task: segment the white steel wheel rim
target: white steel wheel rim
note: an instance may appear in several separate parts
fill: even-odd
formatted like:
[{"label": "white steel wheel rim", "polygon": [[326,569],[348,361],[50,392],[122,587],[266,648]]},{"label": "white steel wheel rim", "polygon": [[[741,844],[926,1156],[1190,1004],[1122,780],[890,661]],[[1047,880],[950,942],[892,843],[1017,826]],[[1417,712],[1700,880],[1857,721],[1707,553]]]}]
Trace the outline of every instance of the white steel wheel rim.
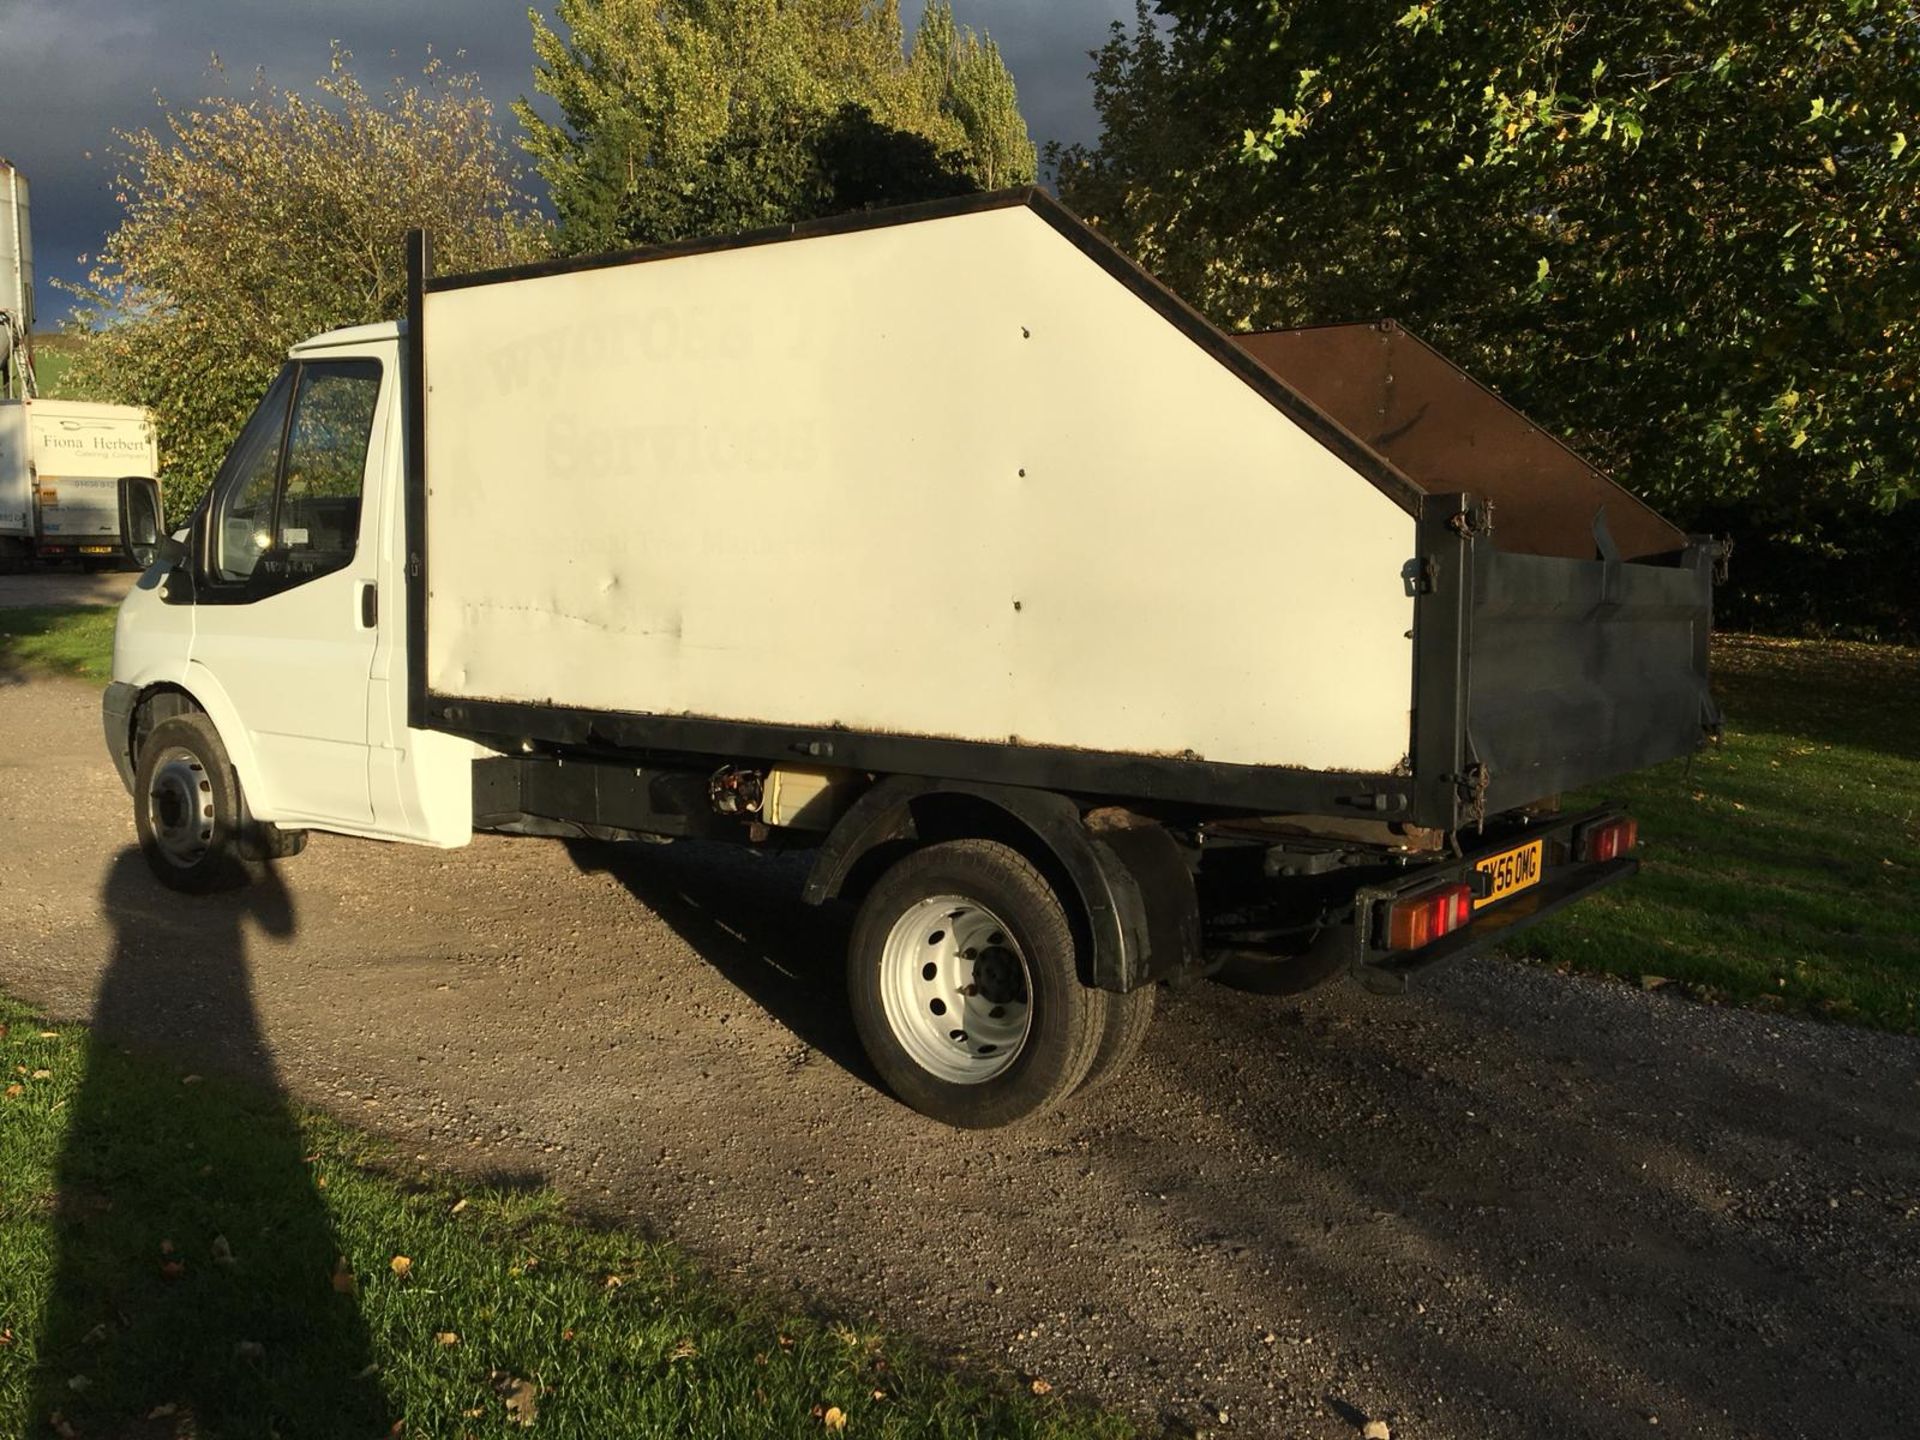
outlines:
[{"label": "white steel wheel rim", "polygon": [[882,948],[879,983],[884,1012],[893,1036],[917,1066],[939,1080],[957,1084],[981,1084],[1005,1073],[1023,1050],[1031,1028],[1032,972],[1011,930],[990,909],[967,897],[946,894],[921,901],[897,918]]},{"label": "white steel wheel rim", "polygon": [[171,746],[159,757],[148,784],[147,805],[148,824],[156,846],[170,863],[185,870],[198,865],[211,847],[216,816],[211,782],[199,758],[183,747]]}]

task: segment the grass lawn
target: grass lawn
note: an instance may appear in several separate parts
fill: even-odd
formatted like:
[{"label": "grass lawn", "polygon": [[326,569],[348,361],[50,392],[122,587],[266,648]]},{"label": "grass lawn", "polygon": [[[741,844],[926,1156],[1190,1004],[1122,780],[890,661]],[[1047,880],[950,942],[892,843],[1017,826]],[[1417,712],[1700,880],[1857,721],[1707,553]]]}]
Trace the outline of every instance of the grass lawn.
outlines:
[{"label": "grass lawn", "polygon": [[73,676],[103,683],[109,678],[116,611],[110,607],[82,607],[0,608],[0,681],[10,674],[39,673]]},{"label": "grass lawn", "polygon": [[1714,674],[1728,732],[1720,748],[1610,785],[1581,799],[1624,799],[1641,821],[1643,871],[1636,879],[1590,898],[1515,942],[1516,951],[1549,962],[1684,985],[1698,995],[1826,1014],[1907,1033],[1920,1028],[1920,651],[1888,646],[1727,636],[1715,643]]},{"label": "grass lawn", "polygon": [[67,371],[86,343],[82,337],[67,335],[36,335],[34,349],[34,364],[39,393],[48,398],[71,399],[85,399],[90,397],[67,392],[66,387]]},{"label": "grass lawn", "polygon": [[1122,1437],[1124,1424],[1039,1393],[1046,1386],[969,1380],[882,1336],[725,1295],[669,1246],[579,1223],[549,1191],[468,1186],[399,1171],[375,1141],[314,1114],[294,1113],[266,1087],[197,1076],[93,1042],[82,1027],[51,1027],[0,999],[0,1434],[136,1437],[475,1436],[531,1433],[582,1440],[660,1436]]}]

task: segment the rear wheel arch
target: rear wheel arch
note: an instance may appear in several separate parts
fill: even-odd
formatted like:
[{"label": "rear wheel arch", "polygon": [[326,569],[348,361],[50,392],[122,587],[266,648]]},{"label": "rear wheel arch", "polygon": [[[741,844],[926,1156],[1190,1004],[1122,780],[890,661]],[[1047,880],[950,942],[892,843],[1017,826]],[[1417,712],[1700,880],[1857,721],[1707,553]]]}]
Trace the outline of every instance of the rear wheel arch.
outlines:
[{"label": "rear wheel arch", "polygon": [[859,902],[894,863],[925,846],[963,839],[993,840],[1008,846],[1034,866],[1056,890],[1080,945],[1083,982],[1122,993],[1199,963],[1198,903],[1174,841],[1155,825],[1109,837],[1087,826],[1079,804],[1059,792],[893,776],[872,787],[838,822],[821,847],[803,893],[811,904],[842,897]]}]

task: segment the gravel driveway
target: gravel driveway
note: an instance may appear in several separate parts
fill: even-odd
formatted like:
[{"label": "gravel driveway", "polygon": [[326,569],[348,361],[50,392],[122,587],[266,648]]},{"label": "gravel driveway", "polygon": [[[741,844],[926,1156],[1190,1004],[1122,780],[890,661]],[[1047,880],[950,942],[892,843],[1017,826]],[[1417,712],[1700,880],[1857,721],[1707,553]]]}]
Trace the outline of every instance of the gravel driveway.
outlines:
[{"label": "gravel driveway", "polygon": [[139,575],[131,571],[119,572],[84,573],[77,571],[44,571],[19,574],[0,574],[0,609],[41,606],[118,605],[130,591]]},{"label": "gravel driveway", "polygon": [[[1138,1069],[1082,1107],[1013,1133],[949,1134],[876,1091],[840,1006],[839,919],[803,910],[792,861],[688,847],[589,847],[491,837],[448,854],[322,837],[289,865],[266,926],[259,896],[191,903],[155,888],[134,857],[127,801],[103,756],[90,688],[35,681],[0,688],[0,986],[65,1018],[92,1015],[104,971],[122,1000],[101,1010],[120,1037],[174,1054],[183,1070],[223,1066],[265,1075],[456,1170],[545,1176],[583,1206],[674,1236],[735,1282],[784,1290],[1186,1432],[1348,1438],[1377,1416],[1399,1437],[1756,1436],[1859,1440],[1920,1434],[1920,1044],[1492,962],[1465,963],[1399,1000],[1344,985],[1291,1004],[1200,987],[1168,996]],[[221,993],[198,978],[223,935],[244,951],[251,993]]]}]

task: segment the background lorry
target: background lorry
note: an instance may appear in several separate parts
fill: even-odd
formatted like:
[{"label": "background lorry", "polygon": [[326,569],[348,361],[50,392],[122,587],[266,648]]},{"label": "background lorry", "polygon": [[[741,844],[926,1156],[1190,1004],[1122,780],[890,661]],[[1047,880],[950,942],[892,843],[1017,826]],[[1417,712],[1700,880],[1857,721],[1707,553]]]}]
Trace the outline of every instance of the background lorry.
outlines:
[{"label": "background lorry", "polygon": [[91,567],[130,562],[144,569],[152,563],[163,532],[155,426],[146,410],[123,406],[38,398],[33,365],[34,277],[28,182],[9,162],[0,157],[0,570],[36,559],[71,560]]},{"label": "background lorry", "polygon": [[141,408],[90,402],[33,398],[0,401],[0,561],[18,563],[30,560],[75,561],[93,567],[129,562],[143,568],[151,565],[164,532],[155,430],[151,416]]},{"label": "background lorry", "polygon": [[909,1105],[956,1125],[996,1125],[1034,1114],[1119,1071],[1145,1035],[1159,986],[1214,975],[1267,991],[1301,990],[1345,970],[1376,986],[1525,926],[1634,869],[1635,822],[1614,807],[1563,810],[1561,792],[1691,751],[1717,723],[1706,676],[1713,556],[1394,326],[1227,337],[1038,191],[1021,190],[700,243],[467,276],[434,276],[425,237],[415,237],[407,323],[333,332],[296,347],[193,518],[121,608],[104,726],[154,872],[186,892],[222,887],[297,849],[310,828],[451,847],[479,829],[555,836],[704,838],[812,850],[805,900],[857,903],[846,972],[851,1016],[880,1074]]}]

